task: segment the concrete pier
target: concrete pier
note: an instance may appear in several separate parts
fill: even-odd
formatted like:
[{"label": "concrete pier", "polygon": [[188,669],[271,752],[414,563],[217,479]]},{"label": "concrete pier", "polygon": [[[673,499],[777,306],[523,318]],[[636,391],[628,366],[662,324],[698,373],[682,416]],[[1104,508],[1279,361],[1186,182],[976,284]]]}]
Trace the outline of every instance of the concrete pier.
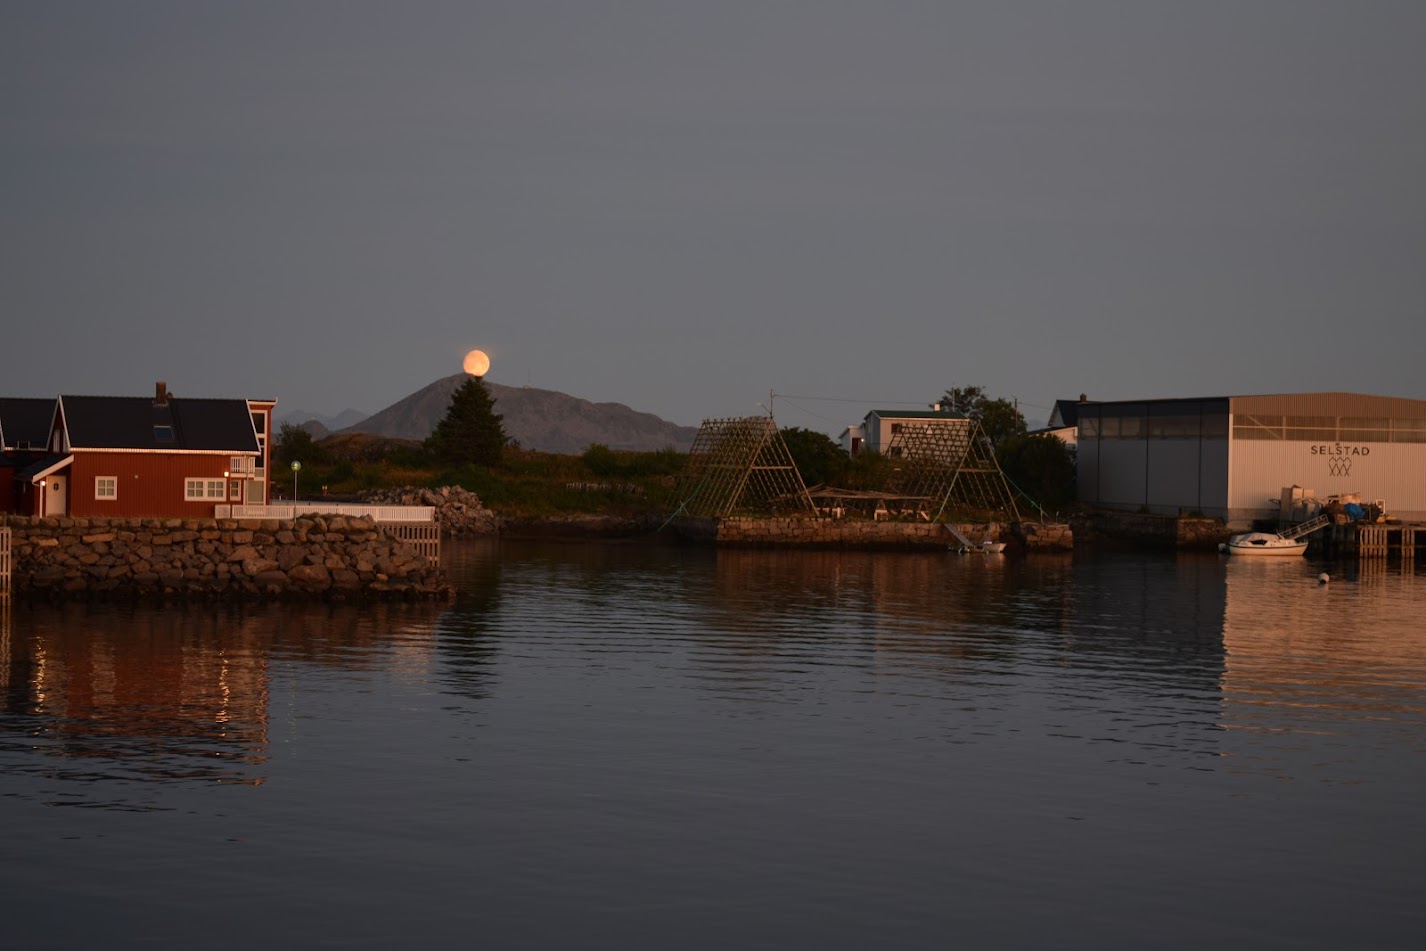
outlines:
[{"label": "concrete pier", "polygon": [[1073,548],[1073,533],[1068,525],[1031,523],[958,523],[953,526],[940,523],[877,521],[873,520],[793,517],[781,518],[728,517],[724,518],[682,518],[675,521],[675,529],[685,539],[728,547],[889,550],[944,550],[960,546],[957,537],[1006,543],[1009,551],[1061,551]]}]

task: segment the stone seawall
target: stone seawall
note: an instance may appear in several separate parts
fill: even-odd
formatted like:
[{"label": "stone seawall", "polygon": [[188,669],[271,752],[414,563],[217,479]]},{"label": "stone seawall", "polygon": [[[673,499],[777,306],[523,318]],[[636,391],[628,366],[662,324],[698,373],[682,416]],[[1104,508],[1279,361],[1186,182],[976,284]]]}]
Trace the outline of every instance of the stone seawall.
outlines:
[{"label": "stone seawall", "polygon": [[[681,519],[676,523],[680,535],[691,540],[730,546],[915,550],[943,550],[959,544],[945,525],[920,522],[869,521],[857,519],[728,517],[719,519]],[[992,540],[1005,542],[1008,550],[1069,550],[1073,545],[1073,536],[1068,525],[992,524],[989,532]],[[986,532],[985,523],[952,526],[972,542],[981,542]]]},{"label": "stone seawall", "polygon": [[389,535],[372,519],[312,516],[293,520],[42,518],[6,516],[3,521],[13,530],[13,587],[17,595],[68,596],[140,596],[236,598],[265,597],[334,598],[357,597],[451,598],[454,591],[441,570],[407,543]]},{"label": "stone seawall", "polygon": [[1215,549],[1219,543],[1227,540],[1232,534],[1221,519],[1193,516],[1166,516],[1138,513],[1098,510],[1074,517],[1073,524],[1075,533],[1084,541],[1127,542],[1156,547],[1186,549]]}]

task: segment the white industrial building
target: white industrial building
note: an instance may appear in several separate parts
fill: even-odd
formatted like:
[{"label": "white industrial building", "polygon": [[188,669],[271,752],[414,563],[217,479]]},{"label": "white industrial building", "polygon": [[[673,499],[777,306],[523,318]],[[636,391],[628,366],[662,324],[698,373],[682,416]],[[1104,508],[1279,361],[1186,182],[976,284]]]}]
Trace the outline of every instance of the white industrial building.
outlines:
[{"label": "white industrial building", "polygon": [[1277,517],[1285,488],[1297,487],[1296,496],[1326,497],[1356,495],[1363,502],[1383,501],[1386,512],[1407,521],[1426,521],[1426,400],[1336,392],[1111,402],[1083,401],[1078,406],[1078,493],[1081,501],[1098,507],[1163,514],[1198,514],[1223,518],[1232,528],[1246,527],[1255,519]]}]

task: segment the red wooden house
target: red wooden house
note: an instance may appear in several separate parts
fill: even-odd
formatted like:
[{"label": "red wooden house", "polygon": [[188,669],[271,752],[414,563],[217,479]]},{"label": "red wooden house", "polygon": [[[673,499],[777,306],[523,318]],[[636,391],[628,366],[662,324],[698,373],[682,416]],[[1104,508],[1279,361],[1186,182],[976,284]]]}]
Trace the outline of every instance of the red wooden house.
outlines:
[{"label": "red wooden house", "polygon": [[174,397],[160,381],[153,397],[61,396],[54,401],[42,455],[15,471],[10,509],[24,514],[125,517],[212,517],[217,504],[265,504],[268,500],[268,441],[274,400],[202,399]]},{"label": "red wooden house", "polygon": [[20,510],[25,499],[25,489],[29,482],[18,478],[19,474],[45,455],[55,403],[53,399],[0,397],[0,513]]}]

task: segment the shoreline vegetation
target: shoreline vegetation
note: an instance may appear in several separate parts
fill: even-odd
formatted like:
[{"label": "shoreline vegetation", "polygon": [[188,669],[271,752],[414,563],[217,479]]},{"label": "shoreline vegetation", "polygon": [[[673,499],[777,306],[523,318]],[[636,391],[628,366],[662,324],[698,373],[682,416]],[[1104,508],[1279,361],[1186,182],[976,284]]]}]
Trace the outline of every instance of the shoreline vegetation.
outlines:
[{"label": "shoreline vegetation", "polygon": [[[295,491],[304,502],[326,497],[335,502],[397,501],[396,495],[410,496],[447,487],[471,493],[503,523],[522,525],[567,521],[578,515],[625,519],[635,524],[655,518],[662,522],[679,508],[679,480],[689,456],[673,447],[651,452],[616,450],[596,443],[579,455],[550,453],[506,445],[495,462],[452,465],[420,441],[342,432],[315,441],[302,429],[285,424],[275,445],[272,491],[275,504],[292,499],[293,483],[282,478],[294,461],[302,465]],[[793,428],[781,431],[804,483],[857,491],[879,491],[891,475],[892,459],[866,451],[851,459],[828,437]],[[1042,505],[1048,519],[1065,520],[1074,500],[1072,456],[1053,436],[1019,436],[1024,446],[1059,448],[1058,468],[1042,462],[1046,453],[1018,452],[1019,444],[1009,446],[1015,457],[1032,459],[1026,471],[1008,473],[1016,483],[1038,482],[1035,500],[1022,491],[1021,501],[1031,510]],[[986,520],[982,514],[966,520]]]},{"label": "shoreline vegetation", "polygon": [[[272,495],[279,502],[286,490],[282,475],[293,470],[292,496],[310,502],[318,493],[335,501],[371,501],[451,507],[449,492],[473,493],[473,504],[498,514],[478,527],[488,532],[505,526],[544,531],[552,527],[627,522],[633,528],[684,510],[684,473],[704,489],[714,469],[719,490],[734,489],[726,504],[735,510],[743,489],[729,466],[754,466],[748,448],[767,466],[765,451],[766,428],[757,428],[757,435],[715,427],[698,456],[670,447],[655,451],[621,451],[596,442],[577,455],[527,450],[508,437],[495,399],[480,375],[469,375],[453,393],[445,413],[424,440],[381,437],[359,432],[330,433],[317,441],[308,430],[290,423],[281,426],[273,445]],[[999,467],[996,491],[962,495],[962,504],[976,505],[981,511],[947,511],[948,521],[986,522],[1013,515],[1015,497],[1043,523],[1052,520],[1046,515],[1074,503],[1074,452],[1056,437],[1028,434],[1025,420],[1012,400],[990,398],[980,386],[950,387],[933,406],[938,413],[968,422],[973,440],[960,465],[983,464],[983,442]],[[828,490],[837,498],[861,502],[818,502],[839,515],[884,519],[893,507],[878,500],[885,491],[907,500],[905,483],[923,476],[907,474],[894,438],[887,455],[865,450],[852,456],[827,435],[798,427],[779,428],[768,418],[776,445],[776,475],[757,489],[751,511],[725,511],[722,501],[703,510],[741,516],[776,515],[780,499],[792,497],[795,486]],[[464,512],[459,519],[441,519],[447,533],[464,534]],[[424,503],[390,498],[426,494]],[[694,445],[709,432],[707,420]],[[444,494],[433,502],[428,495],[435,490]],[[936,443],[945,452],[955,447]]]},{"label": "shoreline vegetation", "polygon": [[[450,537],[499,534],[509,538],[625,538],[650,535],[665,526],[679,506],[678,489],[687,454],[670,448],[654,452],[622,451],[595,444],[579,455],[547,453],[507,445],[496,464],[450,467],[434,459],[420,442],[353,433],[335,434],[315,442],[300,431],[295,440],[278,439],[276,457],[280,472],[300,453],[303,466],[299,495],[309,500],[324,494],[334,500],[435,506],[442,513],[443,533]],[[1046,487],[1042,495],[1056,504],[1051,512],[1026,517],[1025,524],[1073,525],[1073,538],[1093,544],[1212,550],[1229,535],[1219,519],[1083,511],[1074,503],[1073,456],[1052,436],[1023,436],[1008,445],[1012,456],[1029,461],[1017,478]],[[783,434],[803,479],[859,490],[875,490],[886,477],[890,460],[867,452],[851,460],[826,436],[789,428]],[[986,525],[984,515],[964,518],[962,524]],[[846,534],[842,546],[855,548],[858,543]],[[281,496],[283,487],[278,478],[272,487]],[[1072,536],[1041,532],[1057,539]],[[707,538],[706,529],[692,533]]]}]

